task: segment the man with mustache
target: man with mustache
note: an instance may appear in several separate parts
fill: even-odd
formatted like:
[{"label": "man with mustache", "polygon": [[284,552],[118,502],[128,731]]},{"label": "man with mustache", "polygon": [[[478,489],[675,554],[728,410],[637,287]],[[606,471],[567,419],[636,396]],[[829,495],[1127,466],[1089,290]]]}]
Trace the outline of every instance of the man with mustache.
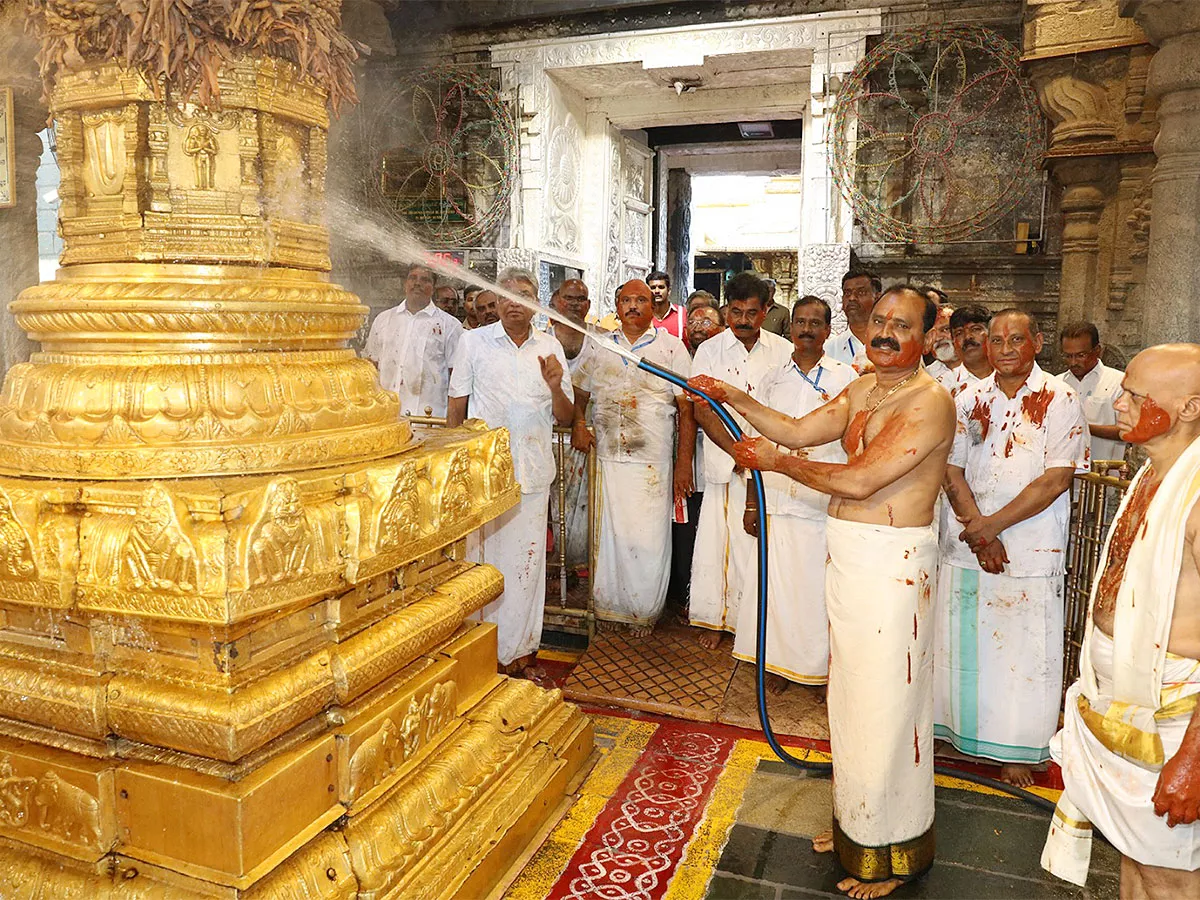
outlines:
[{"label": "man with mustache", "polygon": [[1041,860],[1046,870],[1082,886],[1088,873],[1093,824],[1122,855],[1120,896],[1163,900],[1200,896],[1200,712],[1200,563],[1200,345],[1176,344],[1152,347],[1138,354],[1129,364],[1116,407],[1121,438],[1144,447],[1150,459],[1129,487],[1108,535],[1095,580],[1082,649],[1079,680],[1067,691],[1063,729],[1051,741],[1051,754],[1061,766],[1065,790],[1058,803]]},{"label": "man with mustache", "polygon": [[[744,474],[736,470],[730,454],[734,442],[706,403],[695,404],[696,420],[705,432],[704,465],[705,492],[698,521],[691,579],[690,624],[708,630],[700,639],[702,645],[712,650],[720,645],[722,633],[736,630],[739,606],[746,596],[752,602],[755,541],[744,532],[743,521],[748,499]],[[696,351],[691,372],[730,382],[741,390],[753,392],[772,369],[788,364],[792,349],[791,343],[761,328],[767,305],[768,290],[761,278],[750,272],[740,272],[726,283],[724,294],[730,306],[726,318],[728,328],[705,341]]]},{"label": "man with mustache", "polygon": [[878,275],[861,269],[851,269],[842,278],[842,308],[847,320],[848,330],[827,340],[824,353],[832,358],[851,365],[860,373],[866,371],[869,366],[866,350],[869,314],[882,288],[882,282]]},{"label": "man with mustache", "polygon": [[[792,682],[821,689],[828,679],[829,637],[825,602],[826,522],[829,497],[777,472],[767,472],[765,478],[770,559],[777,562],[769,571],[770,604],[768,614],[766,666],[768,691],[781,695]],[[829,402],[858,377],[852,367],[825,356],[823,347],[830,334],[832,311],[822,298],[809,295],[798,300],[791,312],[791,339],[795,349],[788,363],[768,374],[759,388],[759,401],[766,406],[798,419]],[[757,603],[744,601],[740,607],[733,653],[739,660],[756,661]],[[844,465],[847,456],[836,440],[806,451],[807,459]],[[757,519],[748,512],[743,526],[749,535],[757,536]]]},{"label": "man with mustache", "polygon": [[1120,440],[1115,402],[1120,393],[1123,374],[1120,370],[1106,366],[1100,359],[1103,352],[1097,327],[1088,321],[1065,326],[1060,332],[1061,350],[1069,369],[1059,377],[1079,393],[1088,423],[1092,460],[1124,460],[1126,445]]},{"label": "man with mustache", "polygon": [[929,336],[928,345],[934,360],[927,363],[927,369],[932,377],[949,390],[949,385],[953,383],[953,372],[961,363],[954,346],[950,324],[950,319],[954,311],[952,307],[942,304],[938,309],[938,314],[934,329]]},{"label": "man with mustache", "polygon": [[[730,403],[762,433],[734,445],[738,464],[780,473],[828,496],[826,594],[831,649],[829,669],[828,705],[833,763],[834,828],[813,840],[817,852],[836,850],[849,876],[837,885],[855,898],[881,897],[927,870],[933,860],[932,586],[938,559],[933,514],[954,435],[954,408],[949,396],[921,367],[924,336],[934,326],[936,307],[917,289],[903,284],[884,291],[868,314],[865,336],[873,372],[857,379],[830,402],[798,420],[762,405],[743,391],[702,377],[691,383]],[[839,439],[848,458],[845,464],[813,460],[779,449],[818,447]]]},{"label": "man with mustache", "polygon": [[979,305],[968,305],[955,309],[951,314],[949,320],[950,331],[955,353],[961,364],[951,368],[939,382],[955,397],[964,390],[992,374],[993,368],[987,354],[988,325],[991,319],[991,312]]},{"label": "man with mustache", "polygon": [[[692,464],[696,429],[691,406],[681,389],[644,371],[615,353],[593,350],[575,374],[575,431],[584,420],[589,401],[593,399],[599,481],[597,494],[599,530],[593,586],[597,619],[605,629],[625,624],[634,635],[649,634],[662,611],[670,572],[672,503],[683,503],[692,489]],[[622,329],[603,338],[645,360],[686,376],[692,363],[681,341],[664,329],[653,327],[653,301],[649,286],[637,279],[622,284],[617,307]]]},{"label": "man with mustache", "polygon": [[490,290],[483,290],[475,295],[475,306],[477,322],[477,328],[482,328],[495,323],[499,321],[498,295]]},{"label": "man with mustache", "polygon": [[996,372],[956,397],[957,432],[946,475],[946,492],[962,527],[950,525],[960,540],[951,540],[939,575],[935,719],[935,733],[960,752],[1001,762],[1001,780],[1024,787],[1033,783],[1031,767],[1049,759],[1049,740],[1057,728],[1062,681],[1063,592],[1071,486],[1075,473],[1088,471],[1087,423],[1077,394],[1059,378],[1044,373],[1035,361],[1044,341],[1035,318],[1022,310],[1009,309],[996,314],[989,325],[988,354]]}]

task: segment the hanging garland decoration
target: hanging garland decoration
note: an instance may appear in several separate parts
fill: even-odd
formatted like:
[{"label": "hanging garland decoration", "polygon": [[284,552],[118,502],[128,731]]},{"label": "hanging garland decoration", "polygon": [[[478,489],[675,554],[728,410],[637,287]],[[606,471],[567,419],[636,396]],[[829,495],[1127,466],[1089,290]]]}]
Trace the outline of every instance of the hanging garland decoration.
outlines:
[{"label": "hanging garland decoration", "polygon": [[400,83],[373,114],[369,140],[375,167],[371,181],[375,204],[433,245],[448,247],[478,246],[489,238],[509,211],[518,147],[518,133],[513,111],[488,79],[471,70],[439,67],[416,70]]},{"label": "hanging garland decoration", "polygon": [[1046,130],[1035,92],[1020,72],[1018,51],[1011,43],[989,29],[966,24],[913,28],[889,36],[860,60],[841,87],[830,115],[831,170],[835,182],[870,237],[888,241],[940,243],[964,239],[994,224],[1016,207],[1039,179]]}]

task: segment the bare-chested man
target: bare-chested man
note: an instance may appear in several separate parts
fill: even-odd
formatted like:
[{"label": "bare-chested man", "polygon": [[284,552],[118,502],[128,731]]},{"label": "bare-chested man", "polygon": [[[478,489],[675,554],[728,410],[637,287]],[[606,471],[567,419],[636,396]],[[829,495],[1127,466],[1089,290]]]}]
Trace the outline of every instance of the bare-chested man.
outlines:
[{"label": "bare-chested man", "polygon": [[[781,472],[831,497],[827,533],[829,559],[826,586],[831,646],[828,703],[834,769],[834,830],[813,840],[817,851],[835,849],[849,876],[837,886],[854,898],[880,898],[932,865],[934,846],[933,718],[931,601],[937,561],[934,507],[955,430],[954,406],[949,396],[920,366],[925,334],[933,325],[937,308],[918,290],[902,285],[883,292],[868,315],[867,352],[875,371],[856,380],[830,403],[798,420],[762,406],[743,392],[700,377],[692,385],[730,403],[764,436],[735,444],[735,458],[741,466]],[[840,439],[849,458],[846,464],[816,462],[778,449],[771,441],[795,449],[817,446]]]},{"label": "bare-chested man", "polygon": [[1110,531],[1095,583],[1080,664],[1080,679],[1067,691],[1063,729],[1051,740],[1052,757],[1061,765],[1065,788],[1053,820],[1041,864],[1050,871],[1081,886],[1086,878],[1093,824],[1122,854],[1121,898],[1176,898],[1200,896],[1200,654],[1200,440],[1200,344],[1176,344],[1148,348],[1130,361],[1116,405],[1120,439],[1144,446],[1150,461],[1136,476]]}]

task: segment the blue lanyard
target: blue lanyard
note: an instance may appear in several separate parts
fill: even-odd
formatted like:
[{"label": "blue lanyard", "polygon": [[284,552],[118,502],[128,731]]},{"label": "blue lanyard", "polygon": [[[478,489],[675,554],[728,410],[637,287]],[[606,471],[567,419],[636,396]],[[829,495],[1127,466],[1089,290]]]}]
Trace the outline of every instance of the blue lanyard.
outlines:
[{"label": "blue lanyard", "polygon": [[806,373],[799,369],[799,366],[793,361],[793,366],[803,379],[818,393],[822,400],[829,401],[828,393],[820,388],[819,385],[823,372],[823,366],[818,364],[816,380],[810,379]]},{"label": "blue lanyard", "polygon": [[[653,343],[656,337],[656,329],[653,327],[647,331],[648,338],[644,339],[639,339],[638,343],[631,345],[631,351],[635,352]],[[619,335],[622,333],[618,330],[613,332],[611,336],[612,340],[615,344],[619,344]],[[623,366],[628,366],[631,362],[623,356],[621,358]]]}]

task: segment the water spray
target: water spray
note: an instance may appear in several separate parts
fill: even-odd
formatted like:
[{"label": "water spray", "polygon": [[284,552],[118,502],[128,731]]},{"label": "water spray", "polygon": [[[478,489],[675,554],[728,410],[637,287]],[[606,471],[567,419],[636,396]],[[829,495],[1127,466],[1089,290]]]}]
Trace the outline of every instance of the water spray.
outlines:
[{"label": "water spray", "polygon": [[[339,199],[329,203],[329,220],[343,235],[354,238],[394,261],[421,265],[445,277],[483,288],[582,334],[596,345],[616,354],[646,372],[671,383],[704,400],[736,442],[743,437],[743,432],[731,413],[720,403],[707,394],[690,386],[684,377],[641,358],[598,333],[531,299],[508,289],[455,262],[433,257],[417,238],[392,224],[383,225],[365,217],[361,211]],[[765,488],[761,472],[749,469],[749,482],[757,501],[757,564],[758,584],[755,674],[757,713],[766,742],[779,759],[799,769],[820,772],[832,772],[832,763],[811,761],[791,755],[780,743],[770,724],[765,690],[769,564]],[[1054,803],[1034,793],[988,777],[935,764],[935,773],[987,787],[1014,796],[1051,813],[1055,807]]]}]

